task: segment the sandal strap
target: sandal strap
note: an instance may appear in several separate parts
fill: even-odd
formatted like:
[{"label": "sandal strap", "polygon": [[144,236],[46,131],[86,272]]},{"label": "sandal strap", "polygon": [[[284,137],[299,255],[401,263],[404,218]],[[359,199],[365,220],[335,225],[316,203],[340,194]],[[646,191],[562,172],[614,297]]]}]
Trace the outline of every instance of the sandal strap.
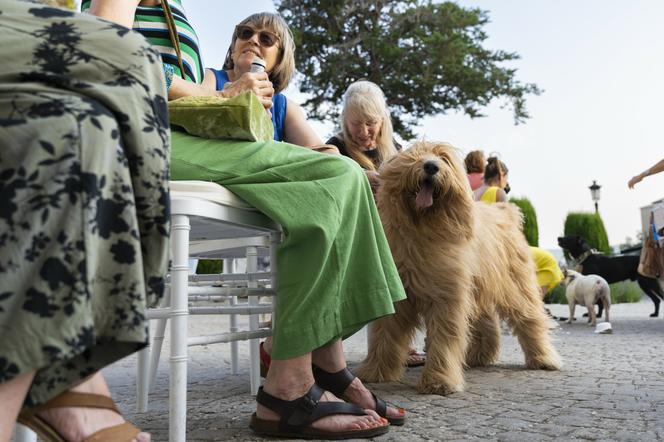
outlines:
[{"label": "sandal strap", "polygon": [[[346,390],[356,377],[347,367],[337,372],[333,373],[328,372],[313,364],[313,372],[316,383],[322,388],[333,393],[340,398],[342,398]],[[385,401],[379,398],[372,392],[371,392],[376,404],[375,410],[378,415],[387,419],[387,405]]]},{"label": "sandal strap", "polygon": [[325,390],[329,391],[339,398],[343,396],[346,390],[356,377],[346,366],[338,372],[331,373],[326,371],[315,365],[312,365],[314,379],[319,386]]},{"label": "sandal strap", "polygon": [[98,408],[111,410],[121,415],[114,402],[110,397],[98,394],[73,392],[71,391],[66,391],[53,398],[44,404],[32,407],[23,413],[33,415],[46,410],[57,408],[73,407],[94,408]]},{"label": "sandal strap", "polygon": [[281,416],[279,426],[281,431],[288,432],[298,432],[303,428],[320,419],[327,416],[338,414],[365,415],[365,411],[360,407],[356,405],[344,402],[319,402],[324,390],[317,385],[315,383],[306,394],[301,397],[291,401],[288,401],[277,398],[264,391],[263,387],[260,387],[256,398],[258,403],[273,411]]},{"label": "sandal strap", "polygon": [[375,411],[380,417],[388,418],[387,413],[387,405],[385,401],[380,398],[378,398],[372,391],[371,393],[376,404]]},{"label": "sandal strap", "polygon": [[114,426],[102,429],[85,438],[83,442],[93,442],[116,441],[130,441],[136,438],[136,437],[141,431],[129,422],[124,422],[124,423]]}]

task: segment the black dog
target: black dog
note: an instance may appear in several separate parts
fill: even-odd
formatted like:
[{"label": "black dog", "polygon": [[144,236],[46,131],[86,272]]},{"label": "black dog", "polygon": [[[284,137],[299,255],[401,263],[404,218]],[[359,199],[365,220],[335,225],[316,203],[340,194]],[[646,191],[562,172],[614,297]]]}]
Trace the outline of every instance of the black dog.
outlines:
[{"label": "black dog", "polygon": [[[664,300],[664,295],[657,279],[644,276],[638,273],[639,257],[632,255],[625,255],[610,257],[592,252],[591,248],[580,235],[569,235],[557,238],[559,246],[570,254],[578,263],[581,267],[581,274],[595,274],[601,276],[609,283],[619,282],[627,279],[636,281],[645,294],[649,296],[655,305],[655,311],[649,317],[657,317],[659,313],[660,300]],[[601,316],[602,308],[600,304],[598,316]]]}]

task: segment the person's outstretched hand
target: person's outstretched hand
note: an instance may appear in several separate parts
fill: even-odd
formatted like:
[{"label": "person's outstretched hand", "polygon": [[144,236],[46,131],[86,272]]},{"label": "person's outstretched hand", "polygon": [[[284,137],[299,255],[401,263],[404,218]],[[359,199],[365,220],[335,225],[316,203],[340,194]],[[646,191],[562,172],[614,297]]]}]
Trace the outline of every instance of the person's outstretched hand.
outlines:
[{"label": "person's outstretched hand", "polygon": [[631,189],[633,189],[635,185],[641,181],[642,181],[643,177],[643,174],[639,174],[631,178],[628,182],[628,187]]},{"label": "person's outstretched hand", "polygon": [[246,72],[234,82],[228,82],[224,85],[224,89],[219,94],[224,97],[230,98],[240,94],[246,91],[252,91],[258,98],[265,109],[270,109],[272,106],[272,98],[274,94],[274,89],[272,84],[268,78],[268,74],[264,72],[258,73],[254,73]]}]

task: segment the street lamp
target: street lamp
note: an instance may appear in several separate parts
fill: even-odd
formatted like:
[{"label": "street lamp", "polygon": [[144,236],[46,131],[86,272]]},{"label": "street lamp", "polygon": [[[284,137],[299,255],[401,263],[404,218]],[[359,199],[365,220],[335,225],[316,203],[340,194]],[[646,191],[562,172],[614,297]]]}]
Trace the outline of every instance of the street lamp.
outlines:
[{"label": "street lamp", "polygon": [[598,202],[600,198],[600,190],[601,186],[597,184],[595,180],[594,179],[592,184],[589,188],[591,192],[591,196],[593,203],[594,201],[595,209],[596,213],[598,213]]}]

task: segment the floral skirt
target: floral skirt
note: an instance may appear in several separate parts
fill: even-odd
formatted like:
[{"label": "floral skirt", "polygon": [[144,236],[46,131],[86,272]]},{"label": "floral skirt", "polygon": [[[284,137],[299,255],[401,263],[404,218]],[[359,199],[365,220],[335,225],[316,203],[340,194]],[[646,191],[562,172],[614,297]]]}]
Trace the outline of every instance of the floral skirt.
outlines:
[{"label": "floral skirt", "polygon": [[0,289],[0,382],[6,382],[21,374],[37,371],[25,403],[29,406],[45,402],[95,371],[145,346],[148,333],[145,307],[156,303],[163,294],[168,261],[169,210],[168,183],[169,139],[164,82],[158,55],[140,35],[88,15],[22,2],[0,0],[0,33],[2,37],[0,73]]}]

